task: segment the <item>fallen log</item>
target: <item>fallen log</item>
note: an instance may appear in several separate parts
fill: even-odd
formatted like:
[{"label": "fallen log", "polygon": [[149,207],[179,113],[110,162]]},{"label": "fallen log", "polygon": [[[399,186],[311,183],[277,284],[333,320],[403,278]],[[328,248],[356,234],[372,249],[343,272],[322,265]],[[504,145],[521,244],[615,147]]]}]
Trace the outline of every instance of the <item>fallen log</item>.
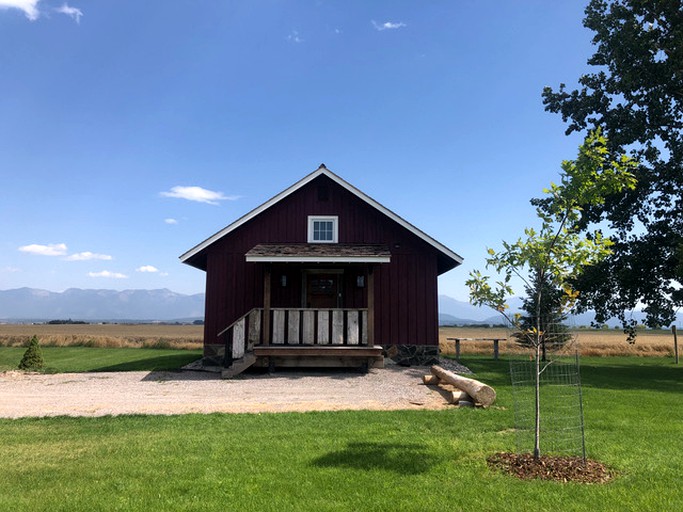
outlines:
[{"label": "fallen log", "polygon": [[[473,402],[473,399],[464,391],[457,389],[454,391],[442,388],[441,394],[447,399],[448,403],[453,404],[457,404],[462,401],[468,401]],[[431,374],[423,375],[422,381],[426,385],[433,385],[437,386],[441,383],[441,379],[435,375]],[[449,385],[450,388],[453,385]]]},{"label": "fallen log", "polygon": [[495,402],[496,394],[493,388],[476,380],[460,376],[437,365],[431,366],[431,373],[443,381],[448,383],[465,392],[477,402],[484,406],[490,406]]},{"label": "fallen log", "polygon": [[423,378],[423,384],[428,385],[438,385],[440,381],[440,380],[437,376],[429,374],[430,375],[424,375]]}]

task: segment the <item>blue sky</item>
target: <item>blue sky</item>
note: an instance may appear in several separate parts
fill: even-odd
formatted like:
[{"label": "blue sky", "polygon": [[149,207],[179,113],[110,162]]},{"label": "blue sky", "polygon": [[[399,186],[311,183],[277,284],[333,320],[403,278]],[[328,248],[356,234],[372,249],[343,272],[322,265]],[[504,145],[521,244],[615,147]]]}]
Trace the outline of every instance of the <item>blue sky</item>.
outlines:
[{"label": "blue sky", "polygon": [[483,268],[486,248],[517,237],[536,220],[529,200],[557,177],[561,160],[575,158],[580,139],[565,136],[561,117],[544,112],[540,95],[544,85],[575,84],[592,52],[591,33],[582,27],[583,2],[514,1],[266,1],[178,0],[169,3],[116,0],[0,0],[0,290],[29,286],[58,292],[70,288],[166,288],[183,293],[203,292],[205,273],[179,263],[179,255],[325,163],[327,167],[464,257],[466,263],[440,278],[440,292],[467,301],[464,283],[471,268]]}]

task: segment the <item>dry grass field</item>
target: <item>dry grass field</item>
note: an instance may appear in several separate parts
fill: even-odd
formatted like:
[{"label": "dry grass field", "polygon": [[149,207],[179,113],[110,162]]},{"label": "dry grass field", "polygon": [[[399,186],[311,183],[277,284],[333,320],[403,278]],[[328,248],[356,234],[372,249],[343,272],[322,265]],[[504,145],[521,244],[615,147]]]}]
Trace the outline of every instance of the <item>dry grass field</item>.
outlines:
[{"label": "dry grass field", "polygon": [[13,324],[2,324],[0,328],[0,346],[26,346],[31,336],[36,335],[39,339],[42,346],[79,346],[109,348],[153,348],[176,349],[197,349],[202,347],[203,333],[203,326],[199,325],[128,324],[85,324],[55,325],[39,324],[35,325]]},{"label": "dry grass field", "polygon": [[[78,346],[112,348],[124,347],[135,348],[199,349],[202,345],[203,335],[203,325],[185,325],[139,324],[34,325],[3,324],[0,328],[0,346],[26,346],[31,336],[36,335],[42,346]],[[573,330],[581,354],[585,356],[673,356],[673,337],[670,331],[649,331],[639,332],[635,344],[629,344],[621,330]],[[505,328],[494,328],[440,327],[440,350],[446,354],[454,354],[454,343],[446,338],[509,338],[510,332]],[[462,341],[461,354],[492,354],[492,343],[483,341]],[[524,352],[514,341],[503,341],[500,345],[500,354]]]},{"label": "dry grass field", "polygon": [[[673,356],[674,349],[673,336],[670,331],[645,331],[639,332],[635,344],[629,344],[624,333],[620,330],[613,329],[607,330],[579,330],[572,331],[575,336],[574,342],[583,356]],[[504,328],[476,328],[454,327],[440,327],[440,347],[443,354],[455,354],[454,341],[447,341],[447,338],[506,338],[510,337],[510,331]],[[461,354],[492,354],[493,350],[492,342],[478,341],[461,341]],[[500,345],[500,354],[522,353],[526,351],[513,341],[502,341]],[[683,340],[680,340],[679,349],[683,348]]]}]

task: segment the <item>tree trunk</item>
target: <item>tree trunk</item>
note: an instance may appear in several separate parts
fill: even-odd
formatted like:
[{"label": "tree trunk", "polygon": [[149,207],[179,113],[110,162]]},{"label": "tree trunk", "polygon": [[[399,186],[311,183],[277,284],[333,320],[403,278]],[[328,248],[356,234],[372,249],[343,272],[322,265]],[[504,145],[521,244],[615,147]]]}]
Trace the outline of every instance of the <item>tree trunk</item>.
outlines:
[{"label": "tree trunk", "polygon": [[540,343],[536,343],[535,352],[535,422],[534,445],[533,457],[536,459],[540,458]]},{"label": "tree trunk", "polygon": [[[535,459],[540,458],[540,362],[542,339],[545,333],[541,333],[541,321],[540,317],[541,311],[542,287],[539,285],[536,307],[536,321],[535,358],[535,419],[534,448],[533,455]],[[542,354],[545,356],[545,349]]]},{"label": "tree trunk", "polygon": [[431,372],[440,379],[448,383],[465,392],[477,402],[484,406],[489,406],[495,402],[496,396],[495,390],[489,386],[476,380],[467,378],[446,370],[436,365],[431,367]]}]

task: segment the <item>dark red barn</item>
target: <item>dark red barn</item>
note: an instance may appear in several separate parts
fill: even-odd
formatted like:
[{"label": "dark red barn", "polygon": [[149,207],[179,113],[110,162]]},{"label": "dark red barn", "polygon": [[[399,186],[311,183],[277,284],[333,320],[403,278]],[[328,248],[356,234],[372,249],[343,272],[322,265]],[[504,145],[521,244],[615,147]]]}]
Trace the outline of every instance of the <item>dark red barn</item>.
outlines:
[{"label": "dark red barn", "polygon": [[206,272],[206,293],[204,347],[204,364],[223,364],[235,373],[252,364],[322,365],[355,362],[381,364],[383,354],[401,362],[423,363],[438,354],[437,276],[462,263],[461,257],[321,165],[317,170],[182,255],[181,261]]}]

